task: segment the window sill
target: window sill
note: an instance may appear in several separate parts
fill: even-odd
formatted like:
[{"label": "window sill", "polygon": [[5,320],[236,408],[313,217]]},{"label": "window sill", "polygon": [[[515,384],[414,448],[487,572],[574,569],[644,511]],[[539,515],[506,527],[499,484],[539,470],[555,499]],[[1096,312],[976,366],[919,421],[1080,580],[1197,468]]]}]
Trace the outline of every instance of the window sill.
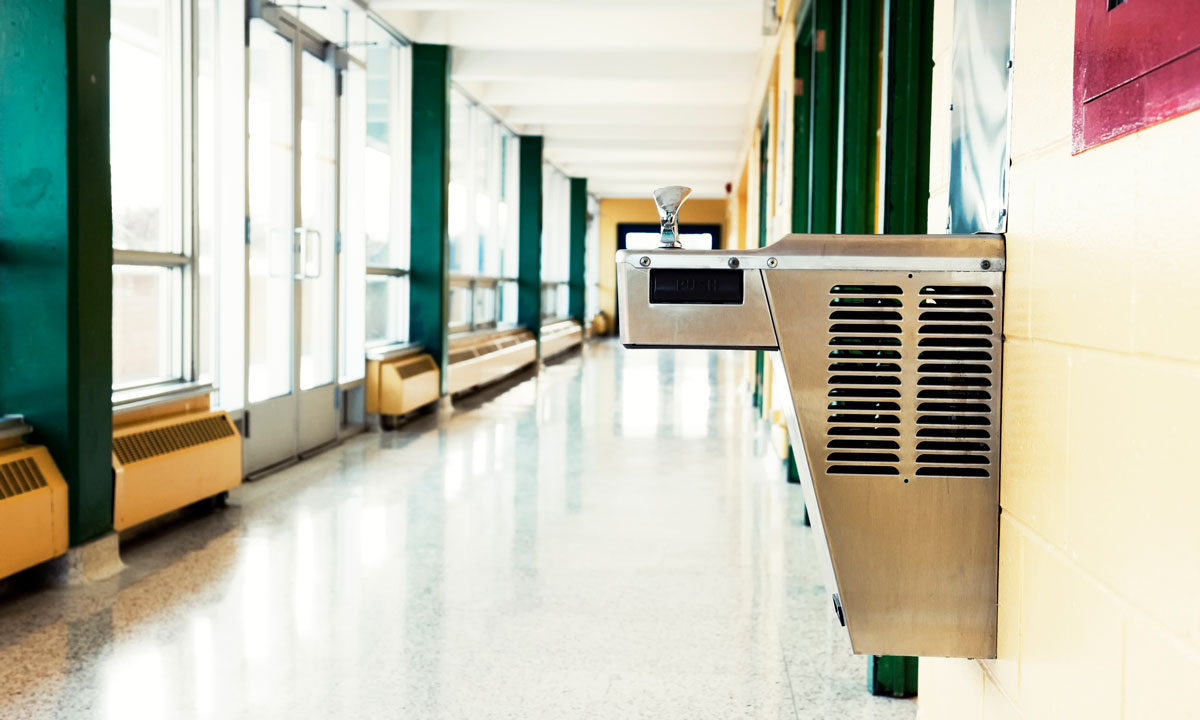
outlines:
[{"label": "window sill", "polygon": [[112,392],[112,406],[115,413],[165,404],[213,393],[214,389],[212,383],[190,382],[177,382],[116,391]]},{"label": "window sill", "polygon": [[366,352],[366,359],[370,361],[381,361],[393,359],[407,355],[420,353],[424,350],[423,346],[415,343],[393,343],[369,347]]}]

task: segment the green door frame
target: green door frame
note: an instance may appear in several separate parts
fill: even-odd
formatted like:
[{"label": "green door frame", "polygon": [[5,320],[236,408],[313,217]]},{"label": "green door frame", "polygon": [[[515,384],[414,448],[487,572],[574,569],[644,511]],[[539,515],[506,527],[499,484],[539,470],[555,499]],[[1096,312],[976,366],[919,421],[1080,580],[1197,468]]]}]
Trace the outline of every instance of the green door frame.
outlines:
[{"label": "green door frame", "polygon": [[447,395],[449,357],[447,316],[449,277],[448,202],[449,163],[449,47],[444,45],[414,43],[412,50],[411,212],[410,315],[410,340],[423,346],[438,363],[441,380],[440,394]]},{"label": "green door frame", "polygon": [[541,359],[541,294],[543,197],[543,156],[544,140],[542,136],[520,136],[519,143],[518,185],[518,323],[534,333],[537,343],[537,357]]},{"label": "green door frame", "polygon": [[111,531],[113,514],[112,437],[112,229],[109,142],[109,44],[111,8],[108,0],[46,0],[0,4],[0,57],[0,113],[5,125],[0,137],[0,309],[0,413],[22,413],[35,430],[32,441],[46,445],[68,484],[68,521],[71,546],[87,542]]},{"label": "green door frame", "polygon": [[586,281],[585,277],[586,265],[587,199],[587,178],[570,178],[570,221],[569,270],[569,315],[583,325],[586,320]]}]

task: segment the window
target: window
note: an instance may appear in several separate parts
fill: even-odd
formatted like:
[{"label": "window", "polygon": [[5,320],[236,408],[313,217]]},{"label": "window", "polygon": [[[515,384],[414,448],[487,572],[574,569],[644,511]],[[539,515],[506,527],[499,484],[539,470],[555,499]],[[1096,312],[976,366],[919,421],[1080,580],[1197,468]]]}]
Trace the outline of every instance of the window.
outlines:
[{"label": "window", "polygon": [[517,137],[455,87],[450,98],[450,160],[448,232],[449,236],[451,281],[448,321],[451,333],[488,329],[516,323],[517,227]]},{"label": "window", "polygon": [[543,319],[559,319],[569,317],[570,236],[570,180],[560,171],[547,163],[543,167],[543,214],[542,237],[542,295],[541,310]]},{"label": "window", "polygon": [[198,147],[212,142],[214,117],[196,110],[210,109],[215,54],[211,45],[215,12],[212,0],[189,2],[114,0],[111,7],[110,63],[111,67],[110,131],[113,217],[113,386],[116,391],[205,378],[211,369],[212,259],[201,265],[198,252],[211,240],[212,229],[197,209],[211,205],[214,169],[206,163],[191,162]]},{"label": "window", "polygon": [[409,257],[409,133],[408,102],[411,73],[409,49],[400,47],[384,30],[371,23],[365,54],[365,134],[362,161],[364,230],[367,273],[365,283],[365,340],[367,347],[404,342],[408,340]]}]

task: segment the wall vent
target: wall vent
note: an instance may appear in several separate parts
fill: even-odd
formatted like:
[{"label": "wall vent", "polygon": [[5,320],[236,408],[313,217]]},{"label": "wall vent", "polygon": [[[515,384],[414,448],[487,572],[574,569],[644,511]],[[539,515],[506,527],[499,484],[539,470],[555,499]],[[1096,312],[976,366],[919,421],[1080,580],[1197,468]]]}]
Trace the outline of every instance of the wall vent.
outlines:
[{"label": "wall vent", "polygon": [[121,464],[125,465],[232,436],[235,432],[227,420],[225,415],[221,414],[183,423],[152,429],[113,438],[113,450]]},{"label": "wall vent", "polygon": [[0,499],[6,499],[47,486],[47,480],[33,458],[24,457],[0,464]]},{"label": "wall vent", "polygon": [[917,360],[916,475],[938,477],[989,478],[993,472],[991,456],[995,441],[992,417],[999,390],[997,367],[999,330],[993,289],[983,286],[956,286],[930,285],[920,288]]},{"label": "wall vent", "polygon": [[830,290],[827,384],[826,472],[831,475],[898,475],[900,458],[902,328],[903,290],[895,285],[846,285],[834,285]]}]

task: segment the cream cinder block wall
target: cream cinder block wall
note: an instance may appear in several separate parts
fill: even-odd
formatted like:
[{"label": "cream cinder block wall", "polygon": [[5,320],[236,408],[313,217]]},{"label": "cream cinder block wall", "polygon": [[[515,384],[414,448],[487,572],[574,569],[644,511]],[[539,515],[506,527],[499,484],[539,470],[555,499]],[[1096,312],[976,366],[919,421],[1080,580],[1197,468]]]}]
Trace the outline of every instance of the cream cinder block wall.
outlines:
[{"label": "cream cinder block wall", "polygon": [[[998,661],[920,660],[921,718],[1200,718],[1192,684],[1200,674],[1200,465],[1190,453],[1200,429],[1194,409],[1200,402],[1200,282],[1195,268],[1200,267],[1200,113],[1183,116],[1072,157],[1071,144],[1074,2],[1017,0],[1004,363]],[[950,54],[953,2],[940,0],[936,6],[930,230],[944,231],[948,175]]]},{"label": "cream cinder block wall", "polygon": [[[599,201],[599,308],[611,318],[615,315],[616,282],[615,254],[617,247],[617,226],[622,223],[659,224],[659,217],[653,198],[641,199],[606,198]],[[725,233],[726,200],[694,198],[686,201],[680,212],[681,224],[713,224],[722,226],[722,237]]]}]

